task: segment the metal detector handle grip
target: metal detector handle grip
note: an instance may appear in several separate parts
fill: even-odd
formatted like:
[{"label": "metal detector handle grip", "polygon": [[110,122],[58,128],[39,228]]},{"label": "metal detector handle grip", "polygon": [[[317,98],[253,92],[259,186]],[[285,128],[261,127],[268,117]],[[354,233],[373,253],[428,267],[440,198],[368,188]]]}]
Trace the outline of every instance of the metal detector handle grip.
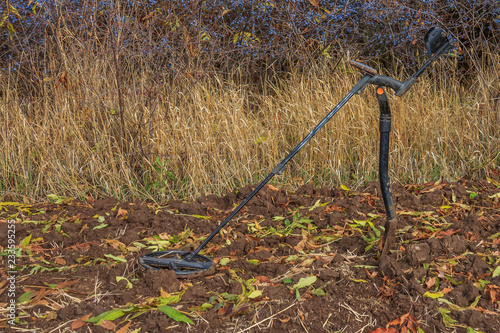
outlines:
[{"label": "metal detector handle grip", "polygon": [[370,80],[370,84],[391,88],[392,89],[396,92],[401,89],[401,88],[405,83],[402,82],[396,79],[392,78],[388,76],[380,75],[379,75],[372,77]]},{"label": "metal detector handle grip", "polygon": [[388,76],[378,75],[377,70],[373,68],[362,63],[356,61],[350,60],[349,63],[351,66],[359,70],[365,74],[370,76],[369,83],[380,86],[388,87],[392,89],[396,92],[401,89],[401,88],[405,83],[399,81]]},{"label": "metal detector handle grip", "polygon": [[396,96],[400,96],[404,94],[416,81],[421,74],[425,71],[427,67],[431,65],[436,59],[453,48],[452,43],[451,45],[448,41],[443,44],[427,62],[409,79],[405,82],[402,85],[396,92]]}]

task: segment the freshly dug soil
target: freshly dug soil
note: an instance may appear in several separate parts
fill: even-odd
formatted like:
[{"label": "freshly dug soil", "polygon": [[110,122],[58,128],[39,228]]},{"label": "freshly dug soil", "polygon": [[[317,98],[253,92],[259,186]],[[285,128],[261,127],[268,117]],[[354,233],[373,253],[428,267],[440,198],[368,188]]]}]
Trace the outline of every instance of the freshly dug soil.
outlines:
[{"label": "freshly dug soil", "polygon": [[[270,186],[264,188],[201,252],[214,261],[214,271],[204,276],[181,279],[171,270],[147,271],[138,264],[139,257],[152,251],[168,249],[194,250],[253,188],[249,186],[220,197],[210,195],[191,201],[170,201],[163,204],[119,202],[111,198],[83,201],[59,198],[53,203],[28,204],[5,202],[0,204],[0,234],[1,266],[0,295],[0,331],[65,332],[357,332],[418,332],[498,332],[500,325],[500,187],[497,179],[404,185],[396,184],[391,187],[398,215],[397,241],[389,258],[389,271],[378,271],[379,240],[386,218],[378,184],[374,181],[355,191],[344,188],[315,188],[306,184],[293,193]],[[19,246],[15,266],[9,268],[8,245],[12,218],[15,222],[15,244]],[[9,322],[10,301],[15,299],[15,322]],[[8,279],[15,275],[15,287]]]}]

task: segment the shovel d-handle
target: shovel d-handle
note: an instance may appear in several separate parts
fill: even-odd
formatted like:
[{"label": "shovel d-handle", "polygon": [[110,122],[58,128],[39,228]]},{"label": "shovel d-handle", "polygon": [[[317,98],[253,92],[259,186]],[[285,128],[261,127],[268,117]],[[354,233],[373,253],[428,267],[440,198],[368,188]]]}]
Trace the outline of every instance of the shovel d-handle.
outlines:
[{"label": "shovel d-handle", "polygon": [[381,248],[380,264],[379,267],[383,273],[388,273],[386,268],[386,259],[396,240],[397,217],[394,204],[391,197],[388,173],[389,155],[389,142],[391,127],[391,114],[388,99],[384,89],[382,86],[378,86],[376,91],[380,112],[380,141],[379,164],[379,178],[382,196],[387,216],[387,220],[384,226],[385,229],[383,237],[380,244]]}]

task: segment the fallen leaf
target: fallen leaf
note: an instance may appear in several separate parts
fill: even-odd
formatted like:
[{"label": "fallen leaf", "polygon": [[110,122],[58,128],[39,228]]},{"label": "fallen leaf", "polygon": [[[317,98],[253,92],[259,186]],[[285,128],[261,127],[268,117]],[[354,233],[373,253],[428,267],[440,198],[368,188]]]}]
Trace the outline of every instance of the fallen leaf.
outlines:
[{"label": "fallen leaf", "polygon": [[498,301],[500,301],[500,287],[493,285],[490,284],[485,287],[485,292],[489,292],[491,300],[491,303],[495,303]]},{"label": "fallen leaf", "polygon": [[275,191],[279,191],[279,189],[271,185],[267,185],[269,189]]},{"label": "fallen leaf", "polygon": [[312,5],[317,8],[319,8],[319,1],[317,0],[309,0],[309,1],[311,4]]},{"label": "fallen leaf", "polygon": [[163,290],[163,288],[160,288],[160,294],[162,298],[167,298],[171,296],[171,294]]},{"label": "fallen leaf", "polygon": [[431,278],[430,276],[425,284],[427,289],[429,289],[434,286],[435,286],[436,278],[437,277],[433,276]]},{"label": "fallen leaf", "polygon": [[72,285],[80,281],[79,279],[77,280],[69,281],[65,281],[60,283],[56,285],[54,289],[62,289]]},{"label": "fallen leaf", "polygon": [[53,320],[57,319],[58,316],[56,311],[51,311],[47,313],[45,319],[47,321]]},{"label": "fallen leaf", "polygon": [[222,307],[218,310],[218,315],[224,316],[224,315],[228,314],[233,307],[233,304],[229,303],[228,303]]},{"label": "fallen leaf", "polygon": [[54,260],[54,262],[58,264],[59,265],[63,266],[66,265],[66,261],[62,258],[60,257],[56,257]]},{"label": "fallen leaf", "polygon": [[115,324],[111,321],[107,320],[103,320],[100,322],[100,326],[106,329],[114,331],[116,328],[116,324]]},{"label": "fallen leaf", "polygon": [[256,280],[262,283],[269,283],[271,282],[269,278],[265,276],[259,276],[255,277]]},{"label": "fallen leaf", "polygon": [[303,323],[305,320],[302,310],[301,312],[301,310],[297,310],[297,312]]},{"label": "fallen leaf", "polygon": [[324,213],[325,211],[325,215],[326,213],[330,213],[334,211],[340,211],[344,209],[342,207],[338,207],[336,204],[332,204],[334,205],[328,206],[326,207]]},{"label": "fallen leaf", "polygon": [[387,328],[378,328],[368,333],[396,333],[397,331],[397,330],[391,327],[392,328],[385,329]]},{"label": "fallen leaf", "polygon": [[459,232],[460,230],[461,229],[452,230],[454,229],[449,229],[445,231],[442,231],[436,234],[436,236],[439,240],[440,239],[446,236],[450,236],[454,234]]},{"label": "fallen leaf", "polygon": [[492,274],[492,278],[494,278],[498,276],[500,276],[500,265],[496,267]]},{"label": "fallen leaf", "polygon": [[86,322],[85,321],[89,319],[91,317],[91,313],[90,313],[86,315],[73,321],[71,325],[71,329],[75,330],[79,328],[80,328],[86,324]]},{"label": "fallen leaf", "polygon": [[311,286],[312,285],[317,281],[317,277],[313,275],[312,275],[305,278],[300,278],[299,280],[292,288],[297,290],[302,288]]},{"label": "fallen leaf", "polygon": [[118,208],[118,211],[116,217],[117,219],[121,219],[123,220],[127,218],[128,216],[128,211],[121,208]]},{"label": "fallen leaf", "polygon": [[113,247],[114,249],[119,250],[125,253],[128,251],[125,244],[121,242],[116,239],[103,239],[103,241],[107,243]]},{"label": "fallen leaf", "polygon": [[129,321],[126,325],[122,327],[118,330],[117,329],[116,333],[127,333],[128,331],[129,326],[131,325],[132,321]]},{"label": "fallen leaf", "polygon": [[423,296],[426,297],[427,297],[435,299],[440,298],[444,296],[444,293],[440,291],[435,293],[433,293],[428,291],[426,292],[425,292]]},{"label": "fallen leaf", "polygon": [[[76,244],[72,246],[65,248],[66,249],[72,249],[77,251],[79,250],[84,251],[88,251],[90,248],[92,244],[91,242],[85,242],[87,243],[82,243]],[[83,231],[83,228],[82,229]]]},{"label": "fallen leaf", "polygon": [[36,295],[31,301],[30,303],[31,305],[35,305],[39,303],[39,302],[46,294],[46,288],[44,287],[40,289]]},{"label": "fallen leaf", "polygon": [[295,246],[294,245],[294,249],[298,252],[302,252],[305,247],[307,243],[307,240],[303,239]]},{"label": "fallen leaf", "polygon": [[452,288],[443,288],[442,290],[443,294],[446,294],[452,291],[454,289]]},{"label": "fallen leaf", "polygon": [[261,296],[263,291],[261,290],[254,290],[254,291],[250,293],[247,297],[251,299],[257,298]]},{"label": "fallen leaf", "polygon": [[409,313],[407,313],[398,318],[389,322],[386,326],[386,328],[389,328],[389,326],[399,326],[403,324],[406,320],[409,315]]}]

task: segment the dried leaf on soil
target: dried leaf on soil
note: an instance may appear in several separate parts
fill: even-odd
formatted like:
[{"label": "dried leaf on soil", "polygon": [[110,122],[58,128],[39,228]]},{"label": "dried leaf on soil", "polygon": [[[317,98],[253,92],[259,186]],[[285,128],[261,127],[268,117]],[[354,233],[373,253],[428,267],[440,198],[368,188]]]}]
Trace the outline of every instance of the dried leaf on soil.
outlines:
[{"label": "dried leaf on soil", "polygon": [[72,322],[71,327],[71,329],[75,330],[79,328],[80,328],[85,325],[87,320],[90,319],[91,315],[90,313],[86,315],[83,315],[85,316],[79,318]]}]

